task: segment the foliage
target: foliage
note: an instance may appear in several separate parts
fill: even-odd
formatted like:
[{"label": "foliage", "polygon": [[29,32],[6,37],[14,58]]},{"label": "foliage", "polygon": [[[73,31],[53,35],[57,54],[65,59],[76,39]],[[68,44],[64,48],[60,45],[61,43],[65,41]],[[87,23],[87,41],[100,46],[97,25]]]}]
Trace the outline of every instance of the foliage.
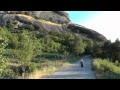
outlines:
[{"label": "foliage", "polygon": [[82,38],[80,38],[76,37],[74,42],[73,49],[73,53],[78,56],[79,55],[83,53],[84,53],[85,49],[85,44],[83,42]]},{"label": "foliage", "polygon": [[43,52],[50,52],[48,53],[52,52],[51,53],[57,52],[60,46],[60,44],[55,42],[50,38],[48,37],[50,36],[45,36],[42,40],[41,38],[41,42],[43,45]]},{"label": "foliage", "polygon": [[93,63],[92,61],[93,67],[93,69],[97,71],[99,71],[99,73],[101,73],[103,77],[103,78],[116,79],[120,79],[120,66],[118,66],[114,63],[109,61],[110,60],[104,59],[97,58],[99,59],[94,59]]},{"label": "foliage", "polygon": [[115,62],[117,59],[119,63],[120,61],[120,41],[118,39],[114,42],[112,44],[110,40],[109,40],[105,42],[106,43],[99,45],[101,44],[98,44],[93,47],[93,51],[92,55],[93,57],[97,57],[104,58],[102,59],[108,58],[114,62]]},{"label": "foliage", "polygon": [[[41,61],[41,59],[48,59],[55,62],[61,61],[61,63],[63,63],[67,62],[68,58],[71,56],[75,55],[79,56],[86,51],[86,47],[91,49],[92,48],[92,44],[90,40],[86,40],[86,41],[72,33],[68,32],[56,32],[58,31],[42,32],[36,31],[34,27],[32,25],[31,28],[35,31],[27,30],[21,30],[20,32],[16,33],[12,31],[12,26],[8,25],[7,28],[0,27],[0,37],[2,37],[2,40],[0,40],[0,43],[4,42],[6,40],[7,42],[5,46],[0,50],[4,50],[5,48],[5,52],[3,52],[0,54],[2,59],[0,59],[2,62],[1,61],[2,71],[4,67],[4,71],[5,72],[1,71],[2,72],[0,77],[3,78],[16,78],[16,76],[22,75],[24,79],[27,74],[34,72],[37,68],[41,67],[43,66],[41,66],[44,61]],[[8,67],[10,63],[10,65],[18,65],[12,68]],[[87,50],[89,51],[88,48]],[[11,31],[10,29],[11,27]],[[40,67],[39,65],[40,63]],[[47,65],[46,63],[45,65]],[[8,76],[7,74],[8,72]]]},{"label": "foliage", "polygon": [[34,45],[30,38],[27,34],[29,33],[25,31],[22,33],[21,34],[20,46],[17,54],[17,55],[19,62],[22,66],[23,74],[23,79],[25,74],[26,68],[27,63],[29,63],[33,56],[34,51],[33,53],[34,47]]},{"label": "foliage", "polygon": [[18,48],[18,38],[17,34],[11,33],[11,32],[7,30],[7,28],[0,27],[0,36],[1,36],[6,39],[7,39],[8,43],[8,46],[7,44],[6,48],[10,48],[14,49]]},{"label": "foliage", "polygon": [[3,71],[2,76],[0,76],[2,79],[15,79],[15,77],[16,77],[14,72],[12,72],[14,71],[9,68],[7,68]]},{"label": "foliage", "polygon": [[7,42],[7,41],[4,37],[0,36],[0,78],[4,77],[3,76],[4,70],[7,69],[7,59],[4,57],[3,56],[5,46],[6,48]]},{"label": "foliage", "polygon": [[94,43],[93,42],[91,39],[85,39],[83,40],[86,45],[85,52],[85,54],[91,54],[92,52]]},{"label": "foliage", "polygon": [[14,26],[11,21],[9,22],[8,22],[6,26],[9,31],[14,31]]},{"label": "foliage", "polygon": [[37,70],[37,65],[34,63],[28,63],[26,67],[26,72],[29,73],[33,72]]}]

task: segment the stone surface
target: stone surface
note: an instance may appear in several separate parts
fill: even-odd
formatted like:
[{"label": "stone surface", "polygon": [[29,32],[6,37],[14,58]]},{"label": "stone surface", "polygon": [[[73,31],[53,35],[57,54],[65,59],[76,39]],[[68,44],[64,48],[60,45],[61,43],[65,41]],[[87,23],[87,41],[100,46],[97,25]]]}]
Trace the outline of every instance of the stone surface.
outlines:
[{"label": "stone surface", "polygon": [[33,31],[32,27],[40,31],[71,31],[78,34],[84,38],[90,38],[94,40],[95,41],[105,41],[107,40],[104,36],[97,32],[93,30],[87,28],[83,26],[73,23],[72,24],[72,20],[71,22],[70,19],[69,15],[66,12],[62,11],[0,11],[0,26],[5,26],[8,22],[12,22],[14,24],[14,28],[16,29],[20,29],[25,28],[30,30],[32,29]]}]

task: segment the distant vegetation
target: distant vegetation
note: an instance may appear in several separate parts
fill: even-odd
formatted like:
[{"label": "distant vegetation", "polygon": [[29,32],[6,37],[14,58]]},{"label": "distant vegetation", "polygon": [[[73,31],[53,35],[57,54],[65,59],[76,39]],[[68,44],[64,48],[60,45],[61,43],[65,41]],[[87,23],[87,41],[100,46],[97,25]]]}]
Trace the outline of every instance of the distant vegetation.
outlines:
[{"label": "distant vegetation", "polygon": [[93,48],[92,55],[94,58],[101,58],[99,59],[95,59],[93,62],[93,67],[95,68],[95,72],[96,71],[100,74],[98,75],[102,75],[104,77],[102,78],[107,78],[116,79],[120,78],[120,66],[119,68],[120,62],[120,43],[119,39],[116,39],[116,41],[112,43],[109,39],[108,41],[104,43],[100,43],[96,44]]},{"label": "distant vegetation", "polygon": [[96,44],[93,49],[93,53],[92,56],[95,57],[99,57],[103,59],[107,59],[106,58],[114,62],[116,61],[120,62],[120,43],[119,39],[116,39],[116,41],[112,43],[111,42],[109,39],[107,42],[103,43]]},{"label": "distant vegetation", "polygon": [[25,29],[19,31],[19,32],[14,29],[12,24],[10,23],[8,23],[6,27],[0,27],[0,78],[8,79],[21,78],[39,78],[45,75],[47,75],[71,63],[77,61],[75,60],[79,60],[80,56],[84,54],[90,54],[92,53],[92,49],[94,45],[93,41],[90,39],[84,39],[80,37],[75,35],[74,33],[66,32],[59,32],[55,31],[45,32],[40,32],[36,30],[34,31],[25,30]]}]

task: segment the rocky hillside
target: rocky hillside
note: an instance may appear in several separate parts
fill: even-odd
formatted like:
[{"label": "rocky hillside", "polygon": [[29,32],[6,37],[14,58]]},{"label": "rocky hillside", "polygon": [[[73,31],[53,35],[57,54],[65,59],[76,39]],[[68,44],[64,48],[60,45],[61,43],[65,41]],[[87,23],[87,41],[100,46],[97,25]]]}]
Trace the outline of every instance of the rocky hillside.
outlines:
[{"label": "rocky hillside", "polygon": [[0,11],[0,26],[5,26],[9,23],[11,22],[14,26],[15,29],[18,30],[22,30],[20,29],[25,28],[31,30],[48,31],[68,31],[73,32],[77,34],[78,34],[84,38],[90,38],[94,40],[95,41],[106,41],[107,39],[102,35],[95,31],[82,26],[77,24],[72,23],[70,20],[69,16],[66,12],[62,11]]}]

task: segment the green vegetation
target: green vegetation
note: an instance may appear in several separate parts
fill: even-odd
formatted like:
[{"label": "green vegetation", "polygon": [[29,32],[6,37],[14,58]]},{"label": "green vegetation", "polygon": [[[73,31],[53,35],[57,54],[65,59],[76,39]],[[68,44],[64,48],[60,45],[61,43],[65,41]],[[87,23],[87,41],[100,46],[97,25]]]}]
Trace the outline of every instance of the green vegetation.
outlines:
[{"label": "green vegetation", "polygon": [[[95,71],[105,78],[119,78],[119,73],[120,53],[120,42],[118,39],[114,42],[112,44],[110,40],[109,40],[105,42],[94,43],[91,39],[84,39],[77,35],[73,33],[69,32],[63,32],[51,31],[47,32],[47,31],[42,32],[38,31],[37,30],[33,25],[29,27],[33,29],[31,30],[27,30],[23,29],[18,32],[14,28],[14,26],[11,21],[9,24],[8,22],[6,27],[0,27],[0,74],[0,78],[9,78],[7,79],[13,78],[11,79],[18,78],[39,78],[45,75],[48,75],[74,62],[78,60],[80,60],[79,59],[81,55],[91,54],[93,58],[102,58],[93,61],[93,67]],[[110,60],[111,62],[107,61]]]},{"label": "green vegetation", "polygon": [[[54,31],[46,32],[48,31],[42,32],[40,32],[36,30],[35,31],[27,30],[24,29],[19,32],[18,32],[13,28],[13,24],[9,23],[8,23],[7,27],[0,27],[0,70],[0,78],[6,78],[10,79],[21,78],[39,78],[45,75],[48,75],[66,66],[71,64],[78,60],[79,60],[80,56],[86,53],[86,52],[89,53],[88,51],[92,49],[92,44],[93,42],[89,39],[83,39],[79,37],[77,37],[74,33],[66,32],[60,32]],[[33,30],[35,29],[34,27]]]},{"label": "green vegetation", "polygon": [[106,59],[102,59],[98,58],[99,59],[94,59],[92,63],[93,65],[93,71],[94,69],[96,73],[100,74],[101,78],[106,79],[120,79],[120,66],[118,65],[120,65],[116,60],[116,63],[114,63]]},{"label": "green vegetation", "polygon": [[[8,59],[7,58],[3,56],[5,48],[7,44],[7,38],[5,38],[5,37],[1,35],[0,38],[0,77],[3,78],[11,78],[13,74],[12,69],[11,71],[8,67],[7,69]],[[1,30],[0,29],[0,31],[1,31]],[[12,74],[12,75],[11,76],[11,74]]]},{"label": "green vegetation", "polygon": [[[93,64],[93,66],[95,69],[95,73],[99,73],[100,77],[101,75],[105,78],[117,79],[120,78],[120,72],[119,74],[120,70],[120,66],[119,68],[120,62],[120,42],[117,38],[116,41],[112,43],[110,40],[107,41],[103,43],[98,43],[95,45],[94,45],[92,53],[93,58],[99,58],[101,59],[96,59]],[[117,61],[117,66],[116,64]]]},{"label": "green vegetation", "polygon": [[99,57],[103,59],[106,59],[107,58],[114,62],[117,60],[119,63],[120,61],[120,42],[118,39],[114,42],[112,44],[110,40],[109,40],[104,43],[100,43],[94,46],[92,56],[95,57]]},{"label": "green vegetation", "polygon": [[[25,32],[21,34],[20,37],[21,37],[19,51],[18,49],[17,57],[20,64],[21,64],[23,74],[22,72],[22,75],[23,79],[24,79],[27,66],[28,63],[30,63],[30,59],[31,60],[33,56],[34,44],[31,40],[30,38],[27,34],[27,32]],[[32,67],[27,67],[30,68]],[[32,65],[31,63],[30,65]]]},{"label": "green vegetation", "polygon": [[73,50],[72,50],[74,54],[78,56],[78,55],[82,54],[85,50],[85,44],[81,38],[77,37],[76,37],[74,41],[73,48]]},{"label": "green vegetation", "polygon": [[58,58],[54,59],[42,58],[35,60],[35,61],[39,62],[39,66],[38,64],[39,70],[36,70],[28,75],[26,78],[33,79],[37,79],[42,77],[45,76],[49,75],[55,72],[56,71],[61,69],[69,65],[71,65],[71,63],[73,63],[79,60],[80,57],[76,57],[72,55],[67,56],[66,58],[60,59],[56,59]]},{"label": "green vegetation", "polygon": [[14,31],[14,24],[13,26],[12,22],[8,22],[6,26],[7,27],[9,31]]}]

